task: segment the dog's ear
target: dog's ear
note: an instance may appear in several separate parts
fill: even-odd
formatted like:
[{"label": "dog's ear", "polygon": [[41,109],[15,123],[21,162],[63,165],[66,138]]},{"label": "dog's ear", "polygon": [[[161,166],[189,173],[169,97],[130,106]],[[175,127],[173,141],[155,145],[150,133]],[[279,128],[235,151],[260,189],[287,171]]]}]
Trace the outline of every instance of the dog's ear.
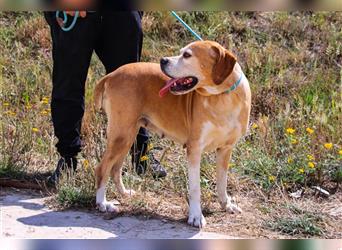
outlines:
[{"label": "dog's ear", "polygon": [[237,60],[237,58],[231,53],[227,50],[223,48],[220,48],[216,46],[212,46],[211,48],[215,57],[215,63],[212,70],[212,78],[214,83],[218,85],[222,83],[231,73],[232,72],[234,67]]}]

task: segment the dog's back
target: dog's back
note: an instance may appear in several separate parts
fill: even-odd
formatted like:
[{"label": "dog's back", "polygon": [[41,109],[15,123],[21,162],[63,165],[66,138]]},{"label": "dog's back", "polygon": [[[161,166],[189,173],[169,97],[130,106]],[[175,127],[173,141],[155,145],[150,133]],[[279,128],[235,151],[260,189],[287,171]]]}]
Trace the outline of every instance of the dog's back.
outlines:
[{"label": "dog's back", "polygon": [[[134,96],[137,98],[143,95],[145,91],[150,93],[155,93],[157,97],[159,90],[168,78],[161,72],[159,64],[153,63],[138,62],[124,65],[120,67],[111,73],[105,76],[99,80],[95,87],[94,92],[94,101],[95,109],[99,111],[103,108],[103,104],[105,96],[105,92],[113,88],[113,92],[120,88],[119,93],[132,92],[133,90],[137,92],[138,96]],[[140,84],[145,84],[145,86],[130,86],[133,85],[138,85]],[[133,98],[132,96],[129,97]]]}]

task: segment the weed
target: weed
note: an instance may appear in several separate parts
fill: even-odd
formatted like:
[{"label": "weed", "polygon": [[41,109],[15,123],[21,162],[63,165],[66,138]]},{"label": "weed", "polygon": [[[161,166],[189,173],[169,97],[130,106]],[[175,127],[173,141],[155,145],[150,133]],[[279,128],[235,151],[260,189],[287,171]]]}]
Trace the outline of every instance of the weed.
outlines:
[{"label": "weed", "polygon": [[317,223],[319,219],[313,216],[307,215],[303,215],[299,216],[283,218],[278,218],[271,222],[266,223],[266,226],[273,230],[275,230],[285,234],[294,235],[302,235],[317,236],[321,236],[323,233],[323,231]]},{"label": "weed", "polygon": [[88,167],[86,161],[83,161],[82,165],[83,169],[74,174],[67,171],[63,172],[57,187],[57,202],[64,207],[93,207],[95,204],[95,180],[94,171]]}]

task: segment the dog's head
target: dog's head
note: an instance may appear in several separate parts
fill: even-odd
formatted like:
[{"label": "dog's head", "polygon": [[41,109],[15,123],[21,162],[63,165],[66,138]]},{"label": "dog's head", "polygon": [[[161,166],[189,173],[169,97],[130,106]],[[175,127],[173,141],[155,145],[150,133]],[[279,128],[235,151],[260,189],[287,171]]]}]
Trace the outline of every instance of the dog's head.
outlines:
[{"label": "dog's head", "polygon": [[216,94],[219,93],[219,87],[232,72],[236,62],[236,57],[230,52],[217,43],[210,41],[198,41],[190,44],[180,50],[181,54],[178,56],[162,58],[160,62],[161,69],[165,74],[171,78],[160,91],[160,96],[164,96],[169,91],[173,94],[178,95],[185,94],[191,91],[195,90],[204,95]]}]

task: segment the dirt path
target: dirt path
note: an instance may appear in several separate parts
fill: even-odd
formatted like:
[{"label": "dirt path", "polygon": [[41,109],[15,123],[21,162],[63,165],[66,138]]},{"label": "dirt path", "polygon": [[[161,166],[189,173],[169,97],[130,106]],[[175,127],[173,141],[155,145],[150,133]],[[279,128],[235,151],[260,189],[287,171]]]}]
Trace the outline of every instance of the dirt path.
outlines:
[{"label": "dirt path", "polygon": [[119,217],[111,220],[107,220],[92,211],[90,212],[72,210],[60,211],[55,211],[47,207],[44,203],[46,198],[42,198],[38,195],[34,195],[21,192],[5,192],[1,193],[1,237],[6,238],[71,238],[75,239],[84,238],[136,238],[140,239],[163,238],[203,238],[226,239],[234,238],[227,235],[219,234],[197,230],[184,224],[153,219],[145,220],[133,217]]}]

